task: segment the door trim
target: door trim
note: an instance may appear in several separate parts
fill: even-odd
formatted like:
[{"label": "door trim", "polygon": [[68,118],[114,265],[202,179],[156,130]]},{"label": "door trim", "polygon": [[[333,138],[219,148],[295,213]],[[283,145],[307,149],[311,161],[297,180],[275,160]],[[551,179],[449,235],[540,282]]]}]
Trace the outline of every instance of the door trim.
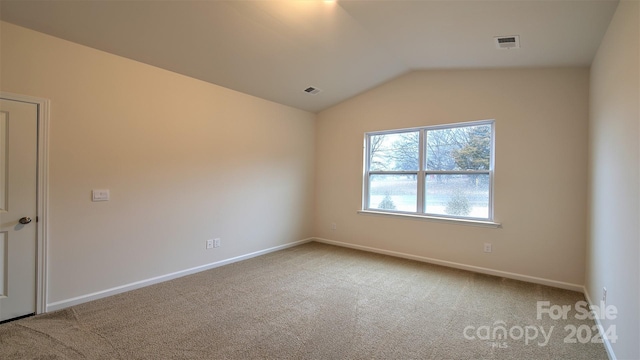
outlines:
[{"label": "door trim", "polygon": [[15,101],[29,103],[37,105],[38,109],[37,130],[38,157],[37,162],[37,220],[36,224],[37,242],[36,246],[37,250],[36,259],[36,314],[47,312],[48,273],[47,269],[48,251],[48,184],[49,126],[49,120],[50,100],[46,99],[0,91],[0,98]]}]

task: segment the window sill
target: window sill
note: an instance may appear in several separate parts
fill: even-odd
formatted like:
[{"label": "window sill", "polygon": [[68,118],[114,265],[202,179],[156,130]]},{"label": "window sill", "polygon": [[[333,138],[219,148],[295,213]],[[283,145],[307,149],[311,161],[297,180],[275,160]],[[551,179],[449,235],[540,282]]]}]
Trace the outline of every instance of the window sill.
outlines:
[{"label": "window sill", "polygon": [[496,228],[501,228],[501,223],[491,222],[493,221],[488,221],[465,219],[448,218],[432,216],[412,214],[402,213],[389,212],[366,210],[358,210],[358,214],[371,215],[392,216],[412,219],[423,220],[465,225]]}]

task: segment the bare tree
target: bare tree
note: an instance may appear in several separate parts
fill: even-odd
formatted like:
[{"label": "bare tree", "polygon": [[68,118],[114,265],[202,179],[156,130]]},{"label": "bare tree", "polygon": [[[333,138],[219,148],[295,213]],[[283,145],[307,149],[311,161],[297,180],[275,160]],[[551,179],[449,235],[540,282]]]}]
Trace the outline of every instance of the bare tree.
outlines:
[{"label": "bare tree", "polygon": [[459,140],[457,138],[454,129],[444,129],[440,130],[433,130],[428,132],[426,143],[427,149],[427,170],[453,170],[456,165],[451,156],[451,152],[456,146]]},{"label": "bare tree", "polygon": [[419,170],[419,132],[408,132],[399,134],[399,138],[393,142],[393,148],[392,157],[394,161],[394,170],[403,171]]},{"label": "bare tree", "polygon": [[385,170],[388,164],[386,162],[383,156],[380,155],[383,150],[383,146],[386,136],[387,135],[374,135],[370,137],[370,168],[378,170]]}]

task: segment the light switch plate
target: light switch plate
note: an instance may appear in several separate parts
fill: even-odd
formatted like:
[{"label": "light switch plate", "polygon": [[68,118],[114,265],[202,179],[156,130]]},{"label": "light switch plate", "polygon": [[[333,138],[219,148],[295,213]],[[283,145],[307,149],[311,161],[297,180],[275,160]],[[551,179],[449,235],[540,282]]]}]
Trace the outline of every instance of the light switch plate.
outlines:
[{"label": "light switch plate", "polygon": [[109,201],[110,197],[110,193],[108,189],[104,189],[102,190],[92,190],[92,201],[96,202],[99,201]]}]

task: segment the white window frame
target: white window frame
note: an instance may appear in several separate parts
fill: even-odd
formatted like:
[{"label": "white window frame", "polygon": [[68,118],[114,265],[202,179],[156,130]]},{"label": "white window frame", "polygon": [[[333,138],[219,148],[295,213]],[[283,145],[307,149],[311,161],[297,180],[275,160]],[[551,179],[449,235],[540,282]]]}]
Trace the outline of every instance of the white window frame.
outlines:
[{"label": "white window frame", "polygon": [[[448,221],[459,221],[484,225],[500,226],[494,222],[494,195],[495,135],[495,119],[484,120],[410,128],[369,132],[365,133],[364,146],[364,163],[362,207],[361,213],[368,213],[405,216]],[[488,170],[469,170],[455,171],[444,170],[438,171],[426,170],[426,136],[429,131],[474,126],[491,125],[490,165]],[[484,218],[426,213],[425,208],[425,177],[432,174],[437,175],[472,174],[483,174],[489,176],[488,218]],[[371,136],[397,134],[417,131],[419,135],[419,169],[415,171],[370,171],[370,157]],[[371,175],[392,175],[394,174],[417,175],[417,212],[411,212],[392,210],[383,210],[370,207],[369,190]]]}]

